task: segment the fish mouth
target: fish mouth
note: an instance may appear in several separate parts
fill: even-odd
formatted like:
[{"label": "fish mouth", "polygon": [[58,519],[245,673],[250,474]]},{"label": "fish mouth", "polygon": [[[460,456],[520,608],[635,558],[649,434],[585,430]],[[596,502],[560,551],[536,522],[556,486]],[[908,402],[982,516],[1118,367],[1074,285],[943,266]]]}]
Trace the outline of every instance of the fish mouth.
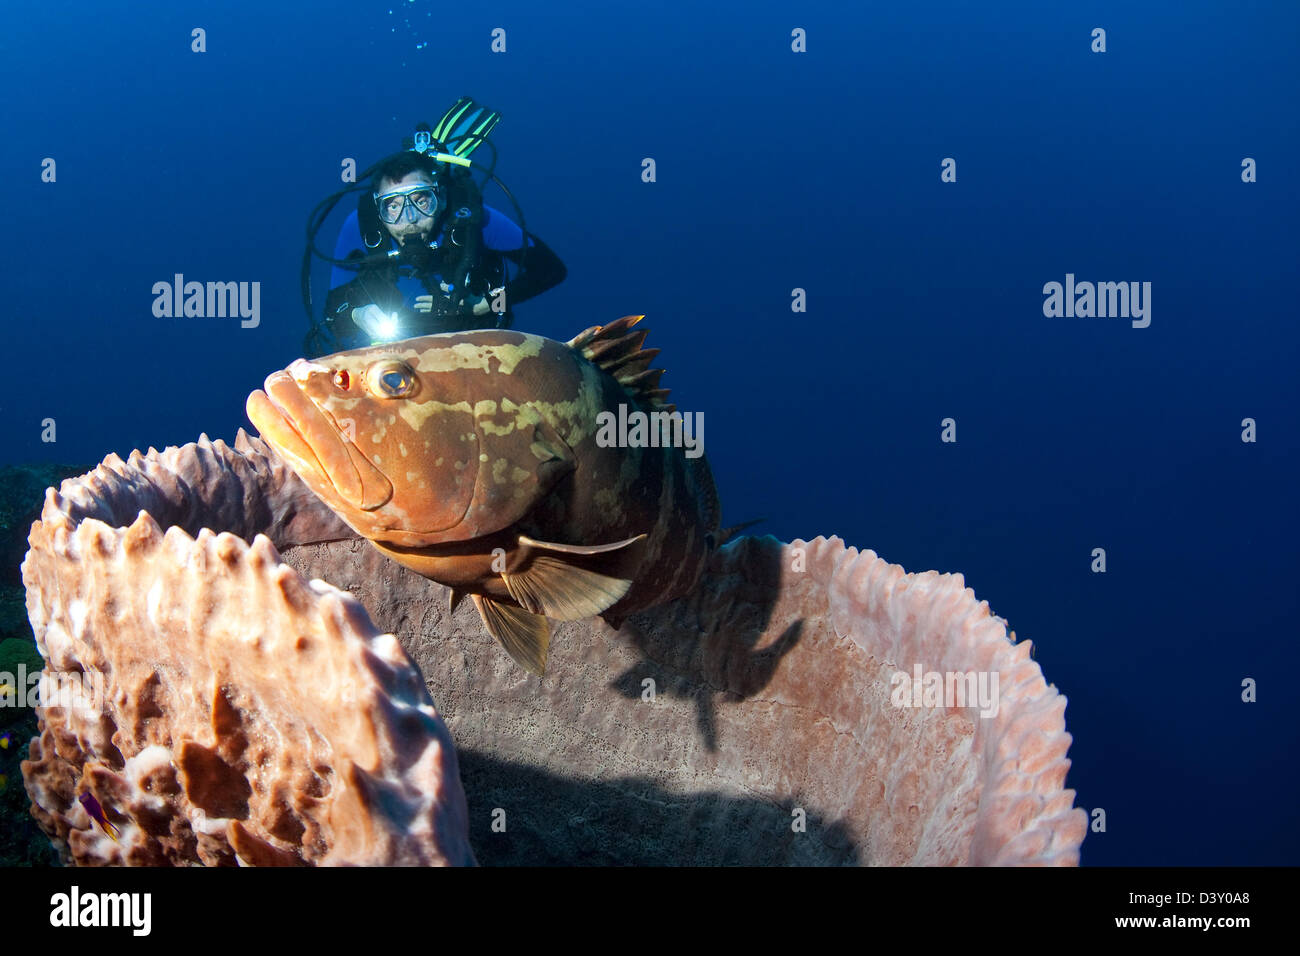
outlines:
[{"label": "fish mouth", "polygon": [[268,375],[263,390],[252,391],[246,402],[246,413],[263,437],[306,479],[315,478],[313,485],[324,485],[331,489],[347,504],[365,511],[374,511],[392,498],[393,485],[343,434],[337,423],[306,394],[287,370]]}]

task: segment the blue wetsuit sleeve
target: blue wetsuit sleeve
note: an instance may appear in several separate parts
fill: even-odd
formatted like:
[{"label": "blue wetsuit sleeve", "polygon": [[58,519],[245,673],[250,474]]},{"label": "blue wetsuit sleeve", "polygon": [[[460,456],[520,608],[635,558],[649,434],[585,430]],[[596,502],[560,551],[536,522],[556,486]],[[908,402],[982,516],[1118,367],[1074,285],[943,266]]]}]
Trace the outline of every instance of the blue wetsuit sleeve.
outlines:
[{"label": "blue wetsuit sleeve", "polygon": [[527,252],[522,247],[523,229],[499,211],[485,205],[482,241],[484,247],[498,253],[503,259],[506,270],[506,300],[511,307],[555,286],[565,278],[566,270],[561,260],[537,236],[529,235]]},{"label": "blue wetsuit sleeve", "polygon": [[[522,229],[500,211],[484,204],[484,222],[482,230],[482,239],[484,247],[499,251],[511,251],[520,250],[522,243]],[[529,246],[535,245],[530,236]]]},{"label": "blue wetsuit sleeve", "polygon": [[[349,215],[340,230],[334,252],[334,259],[344,259],[354,250],[365,253],[364,244],[360,233],[357,213],[354,209]],[[333,289],[349,282],[356,277],[357,272],[334,265],[331,269],[329,288]]]}]

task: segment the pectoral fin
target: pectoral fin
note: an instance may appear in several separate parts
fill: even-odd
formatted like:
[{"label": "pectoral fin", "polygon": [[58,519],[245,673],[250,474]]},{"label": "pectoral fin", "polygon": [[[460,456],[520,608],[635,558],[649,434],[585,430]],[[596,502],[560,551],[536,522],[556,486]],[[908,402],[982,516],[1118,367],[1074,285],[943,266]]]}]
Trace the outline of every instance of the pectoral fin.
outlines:
[{"label": "pectoral fin", "polygon": [[539,676],[544,675],[549,643],[549,625],[545,617],[474,593],[472,598],[488,631],[502,646],[513,660],[526,670]]},{"label": "pectoral fin", "polygon": [[616,603],[628,593],[641,562],[641,545],[647,536],[641,535],[608,545],[580,546],[539,541],[521,535],[513,567],[502,576],[508,592],[527,611],[564,621],[584,618],[598,615]]}]

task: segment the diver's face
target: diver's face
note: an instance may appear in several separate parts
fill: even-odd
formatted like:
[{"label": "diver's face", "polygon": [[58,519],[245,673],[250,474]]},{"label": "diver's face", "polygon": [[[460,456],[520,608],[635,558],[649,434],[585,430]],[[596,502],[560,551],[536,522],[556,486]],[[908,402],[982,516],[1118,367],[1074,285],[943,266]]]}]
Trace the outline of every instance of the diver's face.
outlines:
[{"label": "diver's face", "polygon": [[[431,231],[434,221],[432,216],[424,214],[413,204],[409,202],[396,223],[384,223],[385,227],[399,244],[404,244],[410,237],[419,237]],[[421,171],[412,171],[396,181],[385,178],[380,181],[378,191],[380,195],[391,191],[421,184],[433,186],[433,180],[428,174]],[[415,213],[414,221],[409,221],[408,211]]]}]

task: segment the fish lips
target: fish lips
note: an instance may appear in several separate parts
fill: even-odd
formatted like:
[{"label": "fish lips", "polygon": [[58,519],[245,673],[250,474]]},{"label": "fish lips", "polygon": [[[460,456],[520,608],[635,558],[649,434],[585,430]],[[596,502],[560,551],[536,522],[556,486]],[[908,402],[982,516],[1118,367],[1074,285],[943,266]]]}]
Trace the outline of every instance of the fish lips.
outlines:
[{"label": "fish lips", "polygon": [[347,504],[365,511],[373,511],[392,499],[393,485],[343,434],[337,423],[303,392],[289,371],[280,371],[268,376],[264,385],[265,391],[257,390],[250,394],[246,404],[247,414],[262,435],[295,465],[295,470],[313,473],[330,486]]}]

